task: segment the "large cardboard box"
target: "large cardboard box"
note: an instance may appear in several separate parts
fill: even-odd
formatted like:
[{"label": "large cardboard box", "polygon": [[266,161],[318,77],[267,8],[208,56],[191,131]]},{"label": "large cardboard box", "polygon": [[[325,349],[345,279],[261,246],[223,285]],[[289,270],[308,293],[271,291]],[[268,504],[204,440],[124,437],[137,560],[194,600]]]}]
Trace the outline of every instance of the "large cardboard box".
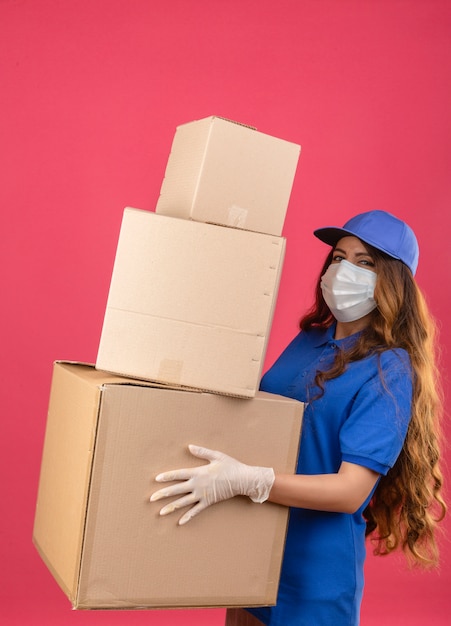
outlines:
[{"label": "large cardboard box", "polygon": [[124,213],[96,363],[99,369],[122,375],[245,397],[253,397],[258,388],[275,305],[285,249],[285,238],[163,216],[151,212],[128,208]]},{"label": "large cardboard box", "polygon": [[281,235],[300,152],[300,145],[259,132],[253,128],[218,117],[210,117],[177,126],[156,209],[157,213],[178,217],[219,224],[277,235]]},{"label": "large cardboard box", "polygon": [[142,382],[112,376],[85,365],[58,362],[54,368],[33,535],[34,543],[57,582],[77,609],[112,609],[267,605],[275,603],[288,514],[288,508],[270,503],[256,504],[242,496],[210,507],[183,527],[176,524],[183,511],[162,517],[158,514],[163,502],[150,503],[150,494],[162,486],[153,480],[160,471],[202,464],[186,450],[189,443],[193,443],[224,451],[247,463],[274,467],[277,472],[295,472],[303,408],[301,403],[274,395],[259,392],[255,398],[249,400],[199,392],[149,386]]}]

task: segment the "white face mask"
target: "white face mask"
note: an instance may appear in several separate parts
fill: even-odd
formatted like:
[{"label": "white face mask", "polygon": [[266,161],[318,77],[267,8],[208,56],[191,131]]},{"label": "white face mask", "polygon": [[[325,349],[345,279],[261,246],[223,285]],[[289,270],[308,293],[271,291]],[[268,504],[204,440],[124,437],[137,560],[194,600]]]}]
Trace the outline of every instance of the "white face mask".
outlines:
[{"label": "white face mask", "polygon": [[321,279],[321,287],[323,296],[334,317],[340,322],[351,322],[361,318],[375,309],[377,305],[374,299],[374,292],[377,276],[375,272],[366,269],[355,265],[345,260],[331,264]]}]

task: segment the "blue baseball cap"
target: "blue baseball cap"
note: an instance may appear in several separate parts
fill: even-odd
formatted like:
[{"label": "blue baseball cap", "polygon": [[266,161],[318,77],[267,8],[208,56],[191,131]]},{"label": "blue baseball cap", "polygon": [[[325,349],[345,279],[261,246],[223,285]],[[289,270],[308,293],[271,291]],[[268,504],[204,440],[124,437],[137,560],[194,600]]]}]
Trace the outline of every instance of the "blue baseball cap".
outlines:
[{"label": "blue baseball cap", "polygon": [[414,232],[406,223],[389,213],[381,210],[374,210],[357,215],[347,221],[342,228],[338,227],[326,227],[314,230],[314,235],[322,241],[332,246],[336,245],[339,239],[346,236],[353,236],[396,259],[402,261],[411,271],[414,276],[418,265],[419,253],[419,246]]}]

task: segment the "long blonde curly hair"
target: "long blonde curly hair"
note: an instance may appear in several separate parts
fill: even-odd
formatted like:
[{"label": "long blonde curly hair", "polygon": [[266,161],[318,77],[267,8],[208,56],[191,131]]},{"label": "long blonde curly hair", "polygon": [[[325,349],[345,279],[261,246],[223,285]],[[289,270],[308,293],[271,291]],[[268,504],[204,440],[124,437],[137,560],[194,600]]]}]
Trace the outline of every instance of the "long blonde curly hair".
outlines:
[{"label": "long blonde curly hair", "polygon": [[[378,276],[374,296],[378,305],[371,315],[370,322],[350,351],[339,351],[332,366],[328,371],[317,371],[315,382],[322,390],[325,382],[342,374],[350,362],[394,348],[403,348],[409,354],[413,372],[413,393],[410,423],[402,450],[393,468],[381,478],[373,497],[364,514],[367,524],[367,535],[373,543],[375,555],[386,555],[397,549],[402,549],[412,564],[431,567],[438,565],[438,548],[436,538],[437,523],[446,515],[446,505],[441,494],[443,478],[440,466],[441,422],[443,406],[436,352],[436,326],[422,294],[409,269],[401,262],[365,244],[374,259]],[[314,327],[327,328],[335,321],[322,296],[320,278],[330,264],[333,254],[332,250],[326,260],[317,283],[315,305],[300,321],[301,330],[308,330]]]}]

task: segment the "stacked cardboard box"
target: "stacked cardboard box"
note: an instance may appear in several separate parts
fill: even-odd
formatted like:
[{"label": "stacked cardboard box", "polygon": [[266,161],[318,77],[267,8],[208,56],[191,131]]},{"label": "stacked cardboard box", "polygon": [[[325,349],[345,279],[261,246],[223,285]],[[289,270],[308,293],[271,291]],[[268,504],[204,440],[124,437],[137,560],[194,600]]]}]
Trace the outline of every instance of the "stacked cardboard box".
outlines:
[{"label": "stacked cardboard box", "polygon": [[[231,606],[255,606],[275,603],[288,513],[287,508],[268,503],[262,506],[240,497],[216,505],[181,528],[176,515],[160,518],[161,503],[149,503],[157,472],[200,463],[186,450],[189,442],[224,451],[246,463],[271,466],[279,473],[295,471],[302,417],[302,403],[257,391],[283,260],[285,240],[279,235],[300,148],[220,118],[208,118],[178,128],[156,213],[127,208],[123,218],[96,366],[57,362],[54,368],[33,538],[41,556],[75,608],[96,609]],[[273,160],[279,162],[285,158],[291,177],[272,180],[274,205],[268,204],[258,220],[259,190]],[[225,189],[211,183],[231,167]],[[242,212],[240,228],[231,216]],[[234,185],[233,198],[220,205]],[[269,224],[278,213],[277,226]],[[171,205],[181,212],[176,217]],[[198,200],[207,197],[206,206]]]},{"label": "stacked cardboard box", "polygon": [[281,236],[301,146],[258,132],[253,128],[228,121],[218,117],[211,117],[179,126],[175,135],[156,210],[160,214],[235,227]]},{"label": "stacked cardboard box", "polygon": [[144,379],[246,397],[254,396],[259,382],[280,276],[286,241],[280,237],[169,217],[145,211],[125,209],[96,364],[99,369]]}]

